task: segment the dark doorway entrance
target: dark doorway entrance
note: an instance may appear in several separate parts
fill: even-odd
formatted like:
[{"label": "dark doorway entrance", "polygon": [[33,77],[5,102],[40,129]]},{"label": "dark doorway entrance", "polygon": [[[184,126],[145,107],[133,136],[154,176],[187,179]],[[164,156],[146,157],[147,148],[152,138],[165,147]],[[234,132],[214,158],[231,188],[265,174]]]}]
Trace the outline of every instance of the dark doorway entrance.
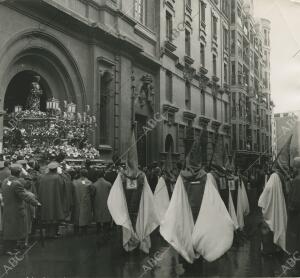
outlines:
[{"label": "dark doorway entrance", "polygon": [[150,135],[145,134],[145,131],[143,127],[146,127],[147,125],[147,117],[142,115],[136,114],[135,119],[137,123],[137,137],[136,135],[137,145],[138,159],[139,165],[141,165],[143,167],[147,166],[148,160],[148,136]]},{"label": "dark doorway entrance", "polygon": [[[34,76],[40,75],[33,71],[22,71],[13,77],[8,86],[6,91],[4,103],[4,109],[9,113],[13,112],[16,105],[21,105],[26,110],[26,102],[30,92],[30,88],[31,84],[34,80]],[[46,81],[41,76],[40,83],[39,81],[40,86],[43,91],[41,98],[41,111],[46,111],[46,100],[51,97],[50,89]]]}]

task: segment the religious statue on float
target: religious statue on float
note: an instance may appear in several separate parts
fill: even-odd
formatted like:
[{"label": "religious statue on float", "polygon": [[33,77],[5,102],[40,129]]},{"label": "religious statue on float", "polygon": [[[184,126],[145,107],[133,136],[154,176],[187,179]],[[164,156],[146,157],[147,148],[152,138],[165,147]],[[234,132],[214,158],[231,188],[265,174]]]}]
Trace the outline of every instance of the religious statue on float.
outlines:
[{"label": "religious statue on float", "polygon": [[28,110],[33,111],[40,111],[40,99],[43,92],[41,88],[39,83],[40,81],[40,76],[34,76],[34,79],[32,83],[31,82],[30,94],[27,100],[26,105]]}]

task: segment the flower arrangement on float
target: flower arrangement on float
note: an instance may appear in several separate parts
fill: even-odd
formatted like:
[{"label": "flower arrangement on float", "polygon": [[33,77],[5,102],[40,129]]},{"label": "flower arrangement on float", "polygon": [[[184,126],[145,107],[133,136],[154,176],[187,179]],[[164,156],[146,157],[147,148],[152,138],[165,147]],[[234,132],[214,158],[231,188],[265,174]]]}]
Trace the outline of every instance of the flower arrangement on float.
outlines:
[{"label": "flower arrangement on float", "polygon": [[98,150],[88,143],[88,138],[94,131],[96,127],[96,117],[89,115],[90,109],[88,105],[83,113],[76,111],[76,104],[72,103],[63,102],[62,109],[59,100],[52,98],[46,102],[46,111],[40,111],[40,102],[41,90],[38,82],[32,82],[31,94],[27,103],[27,109],[23,110],[23,107],[19,105],[15,106],[14,112],[6,115],[6,122],[10,123],[10,127],[5,127],[3,134],[3,153],[12,156],[28,158],[39,157],[42,159],[48,160],[58,156],[63,156],[67,158],[86,159],[98,159],[100,155]]}]

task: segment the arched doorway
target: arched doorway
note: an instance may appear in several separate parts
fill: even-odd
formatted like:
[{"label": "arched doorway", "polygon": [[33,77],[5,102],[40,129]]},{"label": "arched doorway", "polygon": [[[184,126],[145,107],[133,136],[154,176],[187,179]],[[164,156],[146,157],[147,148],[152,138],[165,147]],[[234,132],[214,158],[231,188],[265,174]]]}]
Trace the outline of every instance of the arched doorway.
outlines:
[{"label": "arched doorway", "polygon": [[[37,74],[41,77],[40,85],[44,93],[41,102],[41,110],[45,109],[45,101],[50,95],[57,99],[62,103],[64,101],[76,103],[78,112],[83,112],[87,104],[86,99],[84,83],[76,61],[68,49],[57,39],[50,34],[44,33],[39,30],[28,30],[11,37],[0,51],[0,146],[0,154],[2,149],[3,129],[3,124],[5,116],[4,110],[7,109],[8,113],[12,111],[14,106],[18,104],[23,106],[28,94],[28,89],[31,84],[33,76]],[[30,38],[30,43],[27,42]]]},{"label": "arched doorway", "polygon": [[[14,106],[18,105],[22,106],[25,110],[26,106],[26,102],[30,93],[30,88],[31,84],[35,78],[35,76],[39,76],[39,73],[30,70],[26,70],[16,74],[12,79],[9,84],[6,91],[4,101],[4,109],[6,113],[10,113],[14,111]],[[46,110],[46,100],[52,96],[49,86],[46,80],[40,75],[40,79],[39,83],[43,93],[41,96],[40,108],[42,112]]]}]

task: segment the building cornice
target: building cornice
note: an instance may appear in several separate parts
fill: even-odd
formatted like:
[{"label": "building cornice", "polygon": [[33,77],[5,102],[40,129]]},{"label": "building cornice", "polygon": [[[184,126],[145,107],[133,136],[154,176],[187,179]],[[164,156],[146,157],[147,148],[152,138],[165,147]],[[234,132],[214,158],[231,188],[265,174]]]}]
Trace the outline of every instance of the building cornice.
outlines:
[{"label": "building cornice", "polygon": [[193,120],[196,118],[196,114],[192,112],[188,111],[184,111],[183,114],[184,119]]},{"label": "building cornice", "polygon": [[175,113],[179,111],[179,108],[171,104],[163,104],[163,112],[170,112],[175,114]]}]

